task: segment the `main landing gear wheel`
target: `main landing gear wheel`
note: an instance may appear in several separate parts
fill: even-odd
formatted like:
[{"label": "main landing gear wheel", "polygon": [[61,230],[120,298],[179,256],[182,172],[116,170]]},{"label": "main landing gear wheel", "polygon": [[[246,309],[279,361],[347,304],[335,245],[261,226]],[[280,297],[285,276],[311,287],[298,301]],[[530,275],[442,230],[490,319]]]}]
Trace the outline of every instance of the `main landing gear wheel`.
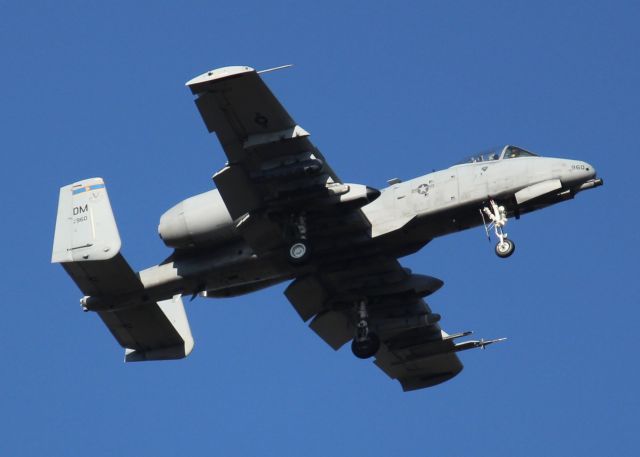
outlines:
[{"label": "main landing gear wheel", "polygon": [[378,336],[369,330],[369,318],[366,300],[362,300],[356,303],[355,310],[356,318],[357,322],[355,328],[355,335],[351,346],[353,354],[360,359],[366,359],[375,355],[378,351],[380,347],[380,340]]},{"label": "main landing gear wheel", "polygon": [[366,338],[359,341],[356,339],[353,340],[351,346],[353,354],[357,357],[361,359],[367,359],[374,356],[378,351],[380,347],[380,341],[378,337],[375,333],[369,332]]},{"label": "main landing gear wheel", "polygon": [[288,238],[291,242],[288,247],[287,252],[288,261],[294,264],[301,264],[307,262],[310,256],[310,249],[307,237],[307,223],[305,213],[291,214],[290,229],[291,232]]},{"label": "main landing gear wheel", "polygon": [[288,253],[287,251],[289,261],[296,264],[300,264],[305,262],[309,259],[310,253],[309,245],[306,240],[296,240],[289,246]]},{"label": "main landing gear wheel", "polygon": [[498,256],[502,258],[506,258],[512,255],[515,249],[515,243],[511,240],[506,238],[497,243],[495,247],[495,251]]}]

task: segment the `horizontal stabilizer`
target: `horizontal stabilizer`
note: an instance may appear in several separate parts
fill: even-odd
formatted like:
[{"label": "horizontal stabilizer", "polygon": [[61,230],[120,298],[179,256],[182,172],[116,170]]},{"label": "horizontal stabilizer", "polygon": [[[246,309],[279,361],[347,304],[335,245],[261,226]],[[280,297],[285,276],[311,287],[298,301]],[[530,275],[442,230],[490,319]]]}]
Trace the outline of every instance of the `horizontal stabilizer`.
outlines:
[{"label": "horizontal stabilizer", "polygon": [[117,254],[116,256],[108,260],[81,262],[76,262],[62,263],[63,267],[85,296],[115,296],[144,289],[138,276],[132,269],[121,254]]},{"label": "horizontal stabilizer", "polygon": [[138,275],[128,264],[120,253],[121,241],[104,182],[101,178],[91,178],[60,188],[60,194],[52,257],[52,263],[60,263],[86,296],[82,302],[84,307],[91,300],[106,301],[112,305],[113,310],[97,312],[121,346],[125,348],[125,361],[160,360],[185,358],[191,351],[194,343],[180,294],[157,303],[144,301],[143,286]]},{"label": "horizontal stabilizer", "polygon": [[120,345],[125,348],[125,362],[178,359],[188,356],[194,347],[194,342],[182,300],[179,294],[170,299],[161,301],[156,304],[144,304],[115,311],[104,311],[98,313]]}]

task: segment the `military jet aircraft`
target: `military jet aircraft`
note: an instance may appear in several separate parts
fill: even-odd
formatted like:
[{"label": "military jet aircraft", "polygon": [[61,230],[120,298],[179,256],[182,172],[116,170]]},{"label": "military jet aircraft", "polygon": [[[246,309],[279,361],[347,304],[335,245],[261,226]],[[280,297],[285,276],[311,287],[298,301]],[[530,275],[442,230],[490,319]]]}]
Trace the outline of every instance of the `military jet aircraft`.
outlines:
[{"label": "military jet aircraft", "polygon": [[309,138],[309,133],[292,119],[253,68],[235,65],[206,72],[186,83],[208,130],[216,134],[229,161],[213,177],[216,189],[185,199],[160,217],[159,236],[173,251],[163,263],[135,273],[120,253],[120,239],[103,179],[85,179],[61,188],[51,262],[60,263],[82,291],[81,308],[96,312],[125,351],[125,362],[186,358],[194,344],[181,296],[218,298],[240,295],[292,280],[284,293],[304,322],[335,350],[350,342],[354,354],[360,358],[375,357],[375,364],[406,391],[437,385],[455,376],[463,369],[456,352],[485,346],[502,339],[458,341],[472,332],[448,334],[439,325],[440,315],[432,312],[424,299],[444,285],[441,280],[404,269],[397,259],[417,251],[435,238],[477,226],[496,233],[496,255],[510,257],[515,245],[503,230],[509,219],[574,197],[577,193],[602,185],[593,166],[583,161],[543,157],[512,145],[474,156],[451,167],[402,182],[394,178],[384,190],[342,181]]}]

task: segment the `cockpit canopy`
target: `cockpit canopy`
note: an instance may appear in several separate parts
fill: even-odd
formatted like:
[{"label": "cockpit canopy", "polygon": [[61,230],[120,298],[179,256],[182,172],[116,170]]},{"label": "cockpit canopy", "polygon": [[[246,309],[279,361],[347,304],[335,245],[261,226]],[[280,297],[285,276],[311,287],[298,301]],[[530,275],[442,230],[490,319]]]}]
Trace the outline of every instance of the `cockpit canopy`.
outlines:
[{"label": "cockpit canopy", "polygon": [[455,165],[484,162],[501,160],[502,159],[507,159],[525,157],[536,157],[537,155],[518,147],[510,145],[505,145],[507,146],[492,149],[488,151],[470,156],[456,163]]}]

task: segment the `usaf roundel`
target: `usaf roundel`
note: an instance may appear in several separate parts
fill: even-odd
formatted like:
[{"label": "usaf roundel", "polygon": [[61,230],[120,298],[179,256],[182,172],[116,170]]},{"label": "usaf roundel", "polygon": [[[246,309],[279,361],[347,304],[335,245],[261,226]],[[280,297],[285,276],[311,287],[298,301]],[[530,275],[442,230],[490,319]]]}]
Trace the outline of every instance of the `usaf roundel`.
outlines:
[{"label": "usaf roundel", "polygon": [[425,183],[424,183],[417,187],[416,192],[426,197],[427,196],[428,196],[429,189],[429,185]]}]

